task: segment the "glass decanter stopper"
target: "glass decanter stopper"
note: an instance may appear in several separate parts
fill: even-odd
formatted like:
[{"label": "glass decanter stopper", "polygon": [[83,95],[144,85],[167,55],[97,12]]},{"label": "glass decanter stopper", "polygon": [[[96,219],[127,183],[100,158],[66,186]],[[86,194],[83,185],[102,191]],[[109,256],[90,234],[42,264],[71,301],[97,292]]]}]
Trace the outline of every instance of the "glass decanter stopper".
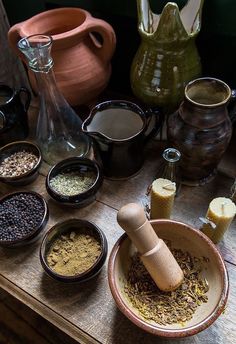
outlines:
[{"label": "glass decanter stopper", "polygon": [[181,183],[180,173],[178,165],[178,163],[181,157],[181,154],[177,149],[173,148],[169,148],[165,149],[162,155],[163,159],[161,163],[157,173],[156,178],[162,178],[167,179],[173,182],[175,182],[176,186],[176,195],[179,192]]},{"label": "glass decanter stopper", "polygon": [[73,156],[84,156],[88,153],[90,146],[90,140],[86,134],[82,133],[81,128],[82,121],[70,106],[57,88],[55,77],[53,70],[53,61],[50,53],[53,41],[50,36],[40,35],[32,35],[21,39],[18,43],[18,47],[25,56],[30,68],[34,73],[36,79],[40,102],[40,106],[36,132],[36,139],[42,151],[44,160],[49,164],[53,164],[65,158]]}]

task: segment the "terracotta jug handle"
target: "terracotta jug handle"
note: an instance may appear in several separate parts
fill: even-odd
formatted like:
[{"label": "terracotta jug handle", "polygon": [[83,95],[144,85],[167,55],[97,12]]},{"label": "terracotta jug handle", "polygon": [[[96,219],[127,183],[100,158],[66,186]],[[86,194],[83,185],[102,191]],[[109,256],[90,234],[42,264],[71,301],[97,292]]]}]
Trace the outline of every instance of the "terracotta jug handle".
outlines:
[{"label": "terracotta jug handle", "polygon": [[[100,19],[96,19],[92,18],[94,19],[90,21],[87,21],[86,26],[86,32],[89,33],[91,39],[95,47],[97,47],[97,53],[101,55],[101,58],[105,61],[109,61],[111,58],[114,52],[116,43],[116,37],[113,29],[110,24]],[[93,34],[93,32],[98,34],[101,35],[103,41],[104,42],[100,43]]]}]

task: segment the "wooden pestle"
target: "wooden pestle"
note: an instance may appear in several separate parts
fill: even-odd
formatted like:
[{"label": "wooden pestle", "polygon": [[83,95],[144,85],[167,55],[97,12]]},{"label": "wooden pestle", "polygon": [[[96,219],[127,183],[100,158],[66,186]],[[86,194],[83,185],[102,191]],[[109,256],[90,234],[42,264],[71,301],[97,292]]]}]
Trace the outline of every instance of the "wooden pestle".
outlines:
[{"label": "wooden pestle", "polygon": [[117,216],[117,220],[119,224],[126,232],[134,244],[141,255],[141,259],[144,265],[159,288],[164,291],[169,291],[174,290],[182,283],[184,275],[180,267],[164,241],[158,237],[146,216],[142,207],[135,203],[129,203],[121,208],[118,212]]}]

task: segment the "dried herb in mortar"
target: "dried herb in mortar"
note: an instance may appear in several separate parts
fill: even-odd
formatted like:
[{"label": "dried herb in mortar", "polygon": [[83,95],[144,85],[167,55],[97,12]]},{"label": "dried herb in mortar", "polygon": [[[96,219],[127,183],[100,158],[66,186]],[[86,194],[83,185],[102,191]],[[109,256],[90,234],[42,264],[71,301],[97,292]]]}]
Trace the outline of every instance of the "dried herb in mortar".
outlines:
[{"label": "dried herb in mortar", "polygon": [[47,255],[47,262],[50,268],[57,273],[61,275],[69,276],[73,276],[84,272],[90,268],[97,260],[101,253],[101,246],[97,239],[93,236],[89,234],[87,230],[84,233],[72,231],[66,234],[62,235],[53,242]]},{"label": "dried herb in mortar", "polygon": [[190,254],[179,249],[170,248],[173,254],[184,273],[184,280],[181,286],[174,291],[168,292],[164,292],[160,290],[152,279],[139,258],[138,254],[133,256],[127,279],[124,286],[124,291],[128,299],[131,303],[139,312],[142,317],[149,321],[153,321],[161,325],[164,325],[178,323],[184,325],[185,322],[191,319],[198,306],[208,301],[208,298],[206,294],[209,289],[206,279],[201,278],[200,273],[202,269],[202,262],[207,258],[201,257],[202,258],[192,257]]}]

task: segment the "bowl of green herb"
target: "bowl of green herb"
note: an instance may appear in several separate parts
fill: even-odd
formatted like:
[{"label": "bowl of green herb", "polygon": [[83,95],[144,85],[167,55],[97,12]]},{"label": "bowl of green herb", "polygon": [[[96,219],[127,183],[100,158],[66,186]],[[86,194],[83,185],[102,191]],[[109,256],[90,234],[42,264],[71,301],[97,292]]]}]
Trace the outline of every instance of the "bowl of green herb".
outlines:
[{"label": "bowl of green herb", "polygon": [[180,338],[194,335],[210,326],[224,310],[228,295],[229,283],[227,271],[221,255],[209,238],[199,231],[183,223],[170,220],[152,220],[151,223],[158,236],[166,242],[180,266],[184,274],[184,281],[176,290],[169,292],[160,291],[144,267],[135,248],[126,234],[121,237],[114,246],[110,255],[108,267],[108,278],[111,292],[118,307],[128,319],[144,330],[155,335],[170,338]]},{"label": "bowl of green herb", "polygon": [[62,204],[74,207],[80,207],[85,206],[92,202],[95,198],[96,194],[101,186],[103,181],[103,174],[99,165],[95,161],[85,158],[73,157],[61,161],[52,167],[47,176],[46,181],[46,189],[50,196],[56,201]]}]

